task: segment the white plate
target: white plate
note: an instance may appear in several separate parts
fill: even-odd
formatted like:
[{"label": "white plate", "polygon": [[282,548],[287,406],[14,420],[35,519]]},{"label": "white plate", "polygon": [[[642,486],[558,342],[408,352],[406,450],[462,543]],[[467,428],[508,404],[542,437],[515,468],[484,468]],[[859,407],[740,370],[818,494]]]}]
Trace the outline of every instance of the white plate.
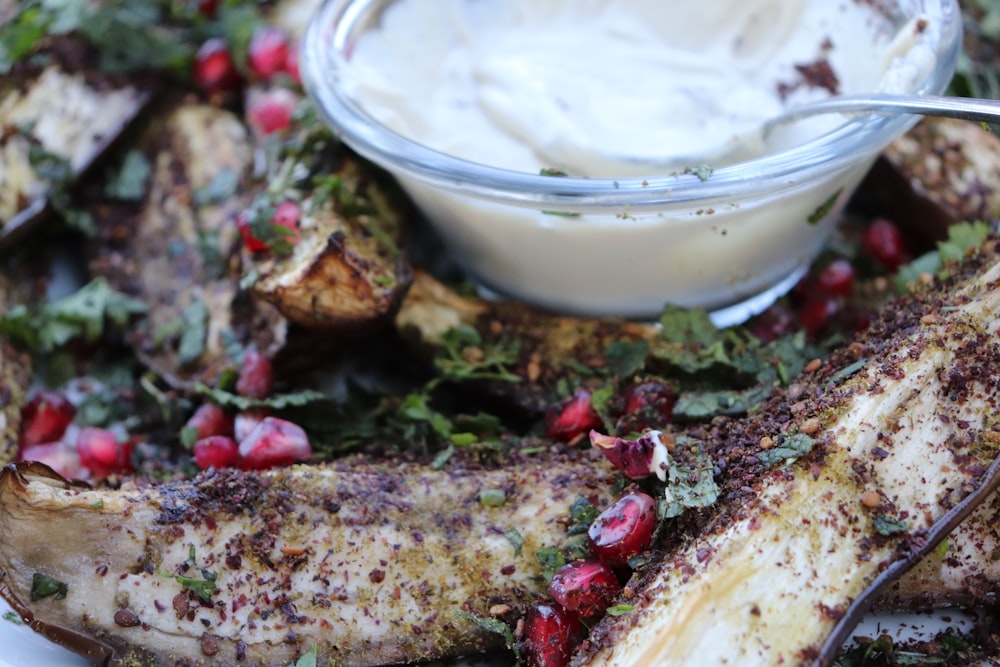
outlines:
[{"label": "white plate", "polygon": [[76,655],[43,639],[22,623],[12,620],[16,615],[6,603],[0,599],[0,661],[0,667],[90,667],[91,663]]}]

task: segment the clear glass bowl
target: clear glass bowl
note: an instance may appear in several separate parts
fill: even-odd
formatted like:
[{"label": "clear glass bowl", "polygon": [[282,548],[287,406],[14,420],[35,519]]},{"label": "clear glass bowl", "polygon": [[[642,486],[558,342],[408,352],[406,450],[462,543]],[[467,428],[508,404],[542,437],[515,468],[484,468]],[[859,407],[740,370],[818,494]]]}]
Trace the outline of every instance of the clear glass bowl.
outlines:
[{"label": "clear glass bowl", "polygon": [[[381,12],[393,0],[325,0],[304,39],[302,58],[303,83],[324,117],[348,146],[393,174],[443,237],[456,261],[480,284],[502,295],[565,313],[654,317],[666,303],[709,310],[718,324],[735,323],[761,310],[799,280],[835,226],[844,205],[879,153],[916,123],[916,116],[860,115],[842,119],[813,140],[756,159],[715,169],[707,179],[694,173],[652,174],[643,178],[561,178],[505,170],[456,158],[402,137],[376,121],[342,85],[356,36],[378,23]],[[931,45],[937,58],[933,69],[912,93],[941,94],[951,80],[961,48],[961,16],[956,0],[900,0],[898,10],[905,18],[921,12],[932,19]]]}]

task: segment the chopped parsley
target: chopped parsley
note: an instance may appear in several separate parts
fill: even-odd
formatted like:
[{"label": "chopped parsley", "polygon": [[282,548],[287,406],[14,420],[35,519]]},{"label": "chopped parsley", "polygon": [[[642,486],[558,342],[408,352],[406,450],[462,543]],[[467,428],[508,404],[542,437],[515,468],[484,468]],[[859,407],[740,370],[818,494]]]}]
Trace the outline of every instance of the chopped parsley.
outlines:
[{"label": "chopped parsley", "polygon": [[30,592],[30,599],[34,602],[45,598],[54,596],[53,600],[64,600],[68,594],[68,584],[42,573],[37,572],[33,574]]}]

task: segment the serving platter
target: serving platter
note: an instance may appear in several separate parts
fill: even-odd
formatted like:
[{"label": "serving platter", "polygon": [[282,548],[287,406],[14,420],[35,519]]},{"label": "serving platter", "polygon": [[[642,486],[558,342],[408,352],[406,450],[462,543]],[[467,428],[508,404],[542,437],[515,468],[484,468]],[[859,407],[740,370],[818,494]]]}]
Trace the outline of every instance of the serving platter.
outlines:
[{"label": "serving platter", "polygon": [[[46,667],[57,665],[83,665],[87,663],[40,638],[7,614],[9,608],[4,604],[0,612],[5,614],[0,626],[0,667],[19,667],[30,664]],[[964,614],[946,611],[931,615],[896,615],[880,614],[868,616],[854,633],[858,636],[876,636],[884,631],[901,641],[924,639],[946,627],[970,628],[973,620]],[[73,290],[56,280],[54,285],[50,285],[50,296],[66,294]],[[65,275],[72,272],[63,267],[61,262],[57,262],[54,275]],[[181,385],[184,378],[176,378]]]}]

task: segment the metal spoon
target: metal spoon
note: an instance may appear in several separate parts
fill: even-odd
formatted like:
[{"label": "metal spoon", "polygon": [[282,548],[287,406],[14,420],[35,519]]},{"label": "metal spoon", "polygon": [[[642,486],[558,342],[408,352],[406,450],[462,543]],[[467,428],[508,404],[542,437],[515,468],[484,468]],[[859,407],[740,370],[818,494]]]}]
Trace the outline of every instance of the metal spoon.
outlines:
[{"label": "metal spoon", "polygon": [[860,112],[888,114],[914,114],[955,118],[990,123],[1000,123],[1000,101],[959,97],[920,95],[904,95],[872,93],[860,95],[842,95],[790,108],[781,114],[766,121],[763,127],[763,133],[765,138],[777,127],[798,119],[816,114]]}]

